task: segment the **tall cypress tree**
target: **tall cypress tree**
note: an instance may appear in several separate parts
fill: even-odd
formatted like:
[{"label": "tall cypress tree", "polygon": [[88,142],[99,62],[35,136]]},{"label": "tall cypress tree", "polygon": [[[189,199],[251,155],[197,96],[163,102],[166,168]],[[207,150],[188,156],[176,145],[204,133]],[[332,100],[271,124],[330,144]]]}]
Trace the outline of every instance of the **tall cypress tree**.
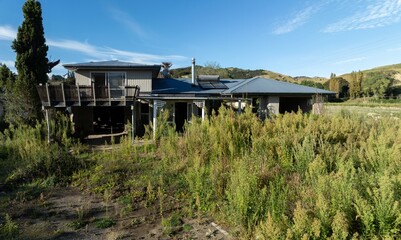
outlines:
[{"label": "tall cypress tree", "polygon": [[[6,113],[9,115],[6,119],[12,123],[20,123],[20,121],[30,124],[34,124],[37,119],[41,117],[40,108],[41,106],[39,97],[35,86],[40,83],[46,83],[48,79],[47,73],[50,73],[49,61],[47,57],[48,46],[45,44],[44,30],[42,22],[42,15],[41,4],[35,0],[27,0],[23,6],[22,11],[23,9],[24,20],[22,24],[18,29],[17,38],[13,41],[12,48],[16,53],[16,59],[15,66],[18,72],[18,76],[13,91],[16,98],[11,104],[17,105],[12,108],[19,109],[18,113],[8,112]],[[19,116],[12,116],[15,114]]]}]

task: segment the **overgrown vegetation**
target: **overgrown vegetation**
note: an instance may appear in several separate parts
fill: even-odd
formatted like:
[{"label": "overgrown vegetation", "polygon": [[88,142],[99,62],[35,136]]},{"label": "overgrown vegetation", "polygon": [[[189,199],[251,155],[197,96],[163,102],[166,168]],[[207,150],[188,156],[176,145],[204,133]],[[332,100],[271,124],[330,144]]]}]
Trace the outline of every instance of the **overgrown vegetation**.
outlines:
[{"label": "overgrown vegetation", "polygon": [[158,202],[166,233],[171,234],[171,225],[177,225],[172,217],[164,213],[169,205],[164,201],[170,196],[181,201],[182,213],[198,216],[206,213],[228,224],[233,235],[242,238],[273,239],[322,239],[331,238],[335,239],[358,238],[366,239],[379,238],[399,238],[401,218],[399,206],[401,181],[401,144],[400,140],[401,126],[400,120],[385,116],[378,119],[355,115],[345,111],[333,116],[320,116],[296,114],[279,115],[276,119],[260,122],[249,110],[239,116],[235,112],[221,108],[218,116],[213,116],[203,122],[197,118],[187,125],[182,136],[169,129],[174,126],[163,125],[166,129],[160,133],[157,147],[148,143],[139,147],[132,147],[123,141],[120,147],[98,155],[99,159],[91,170],[81,172],[74,177],[81,187],[89,186],[95,192],[111,191],[113,198],[125,196],[129,205],[142,199],[149,206]]},{"label": "overgrown vegetation", "polygon": [[65,184],[69,182],[72,173],[84,166],[84,162],[67,151],[74,149],[81,144],[73,142],[70,136],[71,124],[67,118],[61,114],[55,113],[55,118],[50,122],[52,135],[52,143],[47,143],[46,125],[38,122],[34,128],[26,125],[20,125],[18,128],[12,125],[1,133],[0,131],[0,167],[1,171],[0,182],[6,189],[13,189],[38,180],[48,181],[49,179],[55,184]]}]

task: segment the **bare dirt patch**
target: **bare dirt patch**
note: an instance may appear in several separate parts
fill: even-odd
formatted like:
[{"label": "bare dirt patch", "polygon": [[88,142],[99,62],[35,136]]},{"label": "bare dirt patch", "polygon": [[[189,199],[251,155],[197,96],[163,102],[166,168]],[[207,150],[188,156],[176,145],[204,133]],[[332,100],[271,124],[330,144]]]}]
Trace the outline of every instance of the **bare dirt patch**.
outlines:
[{"label": "bare dirt patch", "polygon": [[194,218],[196,219],[181,218],[172,226],[165,224],[172,222],[171,217],[176,207],[173,202],[165,212],[161,218],[157,202],[150,206],[145,206],[139,201],[131,211],[126,212],[123,205],[114,200],[106,201],[99,196],[83,192],[74,187],[66,187],[64,188],[55,188],[46,192],[41,194],[37,199],[26,201],[12,201],[9,206],[8,212],[18,224],[20,231],[20,237],[23,239],[232,239],[224,230],[207,218]]}]

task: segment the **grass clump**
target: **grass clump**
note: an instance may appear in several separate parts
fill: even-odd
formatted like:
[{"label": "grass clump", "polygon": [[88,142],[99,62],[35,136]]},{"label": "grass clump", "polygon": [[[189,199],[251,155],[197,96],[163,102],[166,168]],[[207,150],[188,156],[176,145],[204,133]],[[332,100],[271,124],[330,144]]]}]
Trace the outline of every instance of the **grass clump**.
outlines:
[{"label": "grass clump", "polygon": [[13,220],[9,214],[6,214],[4,218],[4,222],[1,224],[0,225],[0,238],[5,239],[18,239],[19,233],[19,228],[18,224],[14,221]]},{"label": "grass clump", "polygon": [[103,219],[98,219],[95,223],[96,228],[105,229],[105,228],[109,228],[115,225],[116,224],[115,220],[114,220],[110,218],[101,218]]}]

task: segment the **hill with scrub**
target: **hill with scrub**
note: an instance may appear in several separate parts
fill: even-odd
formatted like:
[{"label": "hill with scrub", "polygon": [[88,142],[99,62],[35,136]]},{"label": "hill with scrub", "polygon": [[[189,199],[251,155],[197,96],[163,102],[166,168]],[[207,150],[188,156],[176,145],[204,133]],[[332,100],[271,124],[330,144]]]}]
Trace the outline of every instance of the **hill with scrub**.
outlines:
[{"label": "hill with scrub", "polygon": [[[262,69],[251,70],[233,67],[223,68],[216,63],[209,63],[204,66],[197,65],[196,70],[198,75],[207,74],[213,74],[220,75],[221,78],[232,79],[244,79],[259,76],[287,82],[291,82],[308,86],[327,89],[338,92],[340,96],[344,97],[349,96],[348,89],[349,89],[348,85],[352,80],[352,73],[348,73],[337,76],[333,73],[330,78],[321,77],[317,76],[313,77],[303,76],[295,76],[295,77],[284,74]],[[360,94],[362,96],[397,96],[401,94],[401,64],[393,64],[360,71],[362,80]],[[178,68],[171,70],[172,77],[181,78],[191,78],[191,67]],[[333,85],[333,80],[336,82]]]}]

